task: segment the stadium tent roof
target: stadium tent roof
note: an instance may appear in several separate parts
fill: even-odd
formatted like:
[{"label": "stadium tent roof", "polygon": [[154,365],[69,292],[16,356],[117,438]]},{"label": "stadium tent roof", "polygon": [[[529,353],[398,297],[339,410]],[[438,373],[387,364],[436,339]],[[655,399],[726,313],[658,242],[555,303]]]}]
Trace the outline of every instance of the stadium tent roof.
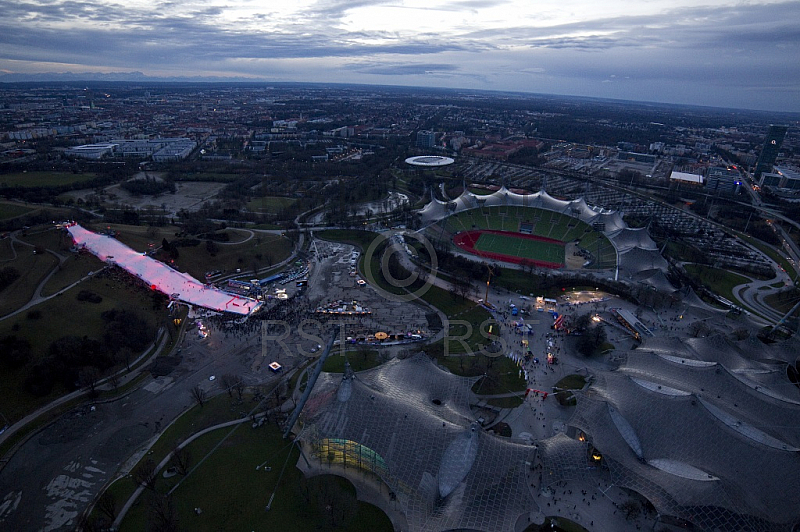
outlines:
[{"label": "stadium tent roof", "polygon": [[508,196],[510,193],[506,187],[502,186],[499,190],[496,191],[491,194],[485,196],[485,200],[484,205],[488,207],[493,206],[508,205]]},{"label": "stadium tent roof", "polygon": [[547,193],[547,192],[543,190],[538,193],[541,201],[542,208],[562,213],[566,211],[570,203],[569,201],[556,199]]},{"label": "stadium tent roof", "polygon": [[600,213],[588,205],[583,197],[582,197],[569,203],[569,212],[572,216],[576,216],[582,221],[586,223],[591,223]]},{"label": "stadium tent roof", "polygon": [[222,291],[205,285],[187,274],[176,271],[165,264],[130,248],[112,237],[95,233],[75,223],[67,228],[77,246],[85,248],[105,262],[117,265],[141,279],[152,287],[178,300],[194,305],[218,311],[230,312],[243,315],[249,315],[260,307],[261,302]]},{"label": "stadium tent roof", "polygon": [[491,194],[479,196],[465,189],[459,197],[454,200],[452,208],[448,203],[434,198],[419,211],[423,226],[436,222],[451,214],[483,206],[519,206],[537,208],[574,215],[586,223],[598,220],[608,223],[606,233],[615,232],[622,228],[626,227],[619,213],[610,213],[594,209],[586,204],[585,199],[570,201],[555,199],[544,190],[531,194],[517,194],[503,186]]},{"label": "stadium tent roof", "polygon": [[658,248],[655,243],[650,237],[646,228],[640,228],[634,229],[625,227],[614,235],[613,239],[618,251],[622,253],[632,248],[636,247],[647,250],[654,250]]},{"label": "stadium tent roof", "polygon": [[462,211],[471,209],[479,206],[478,197],[474,194],[465,189],[459,197],[454,200],[456,205],[454,212],[457,213]]},{"label": "stadium tent roof", "polygon": [[617,211],[612,212],[602,212],[590,222],[593,223],[599,223],[604,224],[603,232],[608,236],[612,236],[622,229],[627,228],[627,224],[623,220],[622,215]]},{"label": "stadium tent roof", "polygon": [[558,481],[586,480],[592,470],[586,466],[589,450],[589,441],[581,441],[572,438],[559,431],[556,435],[538,442],[539,453],[542,463],[545,467],[543,473],[549,478],[554,478]]},{"label": "stadium tent roof", "polygon": [[643,270],[632,276],[632,280],[645,284],[663,292],[671,293],[675,292],[675,289],[666,277],[664,273],[661,269],[653,269],[649,270]]},{"label": "stadium tent roof", "polygon": [[348,380],[339,375],[322,373],[303,413],[304,428],[299,439],[312,448],[322,449],[329,440],[357,442],[382,458],[385,468],[375,471],[396,495],[411,531],[467,530],[484,531],[513,530],[519,516],[530,511],[532,502],[528,484],[529,462],[534,452],[530,445],[493,436],[477,428],[472,432],[472,414],[468,404],[475,399],[470,388],[477,378],[459,377],[441,370],[424,354],[404,360],[395,359],[377,368],[359,373],[351,379],[351,390],[346,401],[337,400],[337,391]]},{"label": "stadium tent roof", "polygon": [[667,270],[667,262],[656,249],[650,250],[634,247],[620,253],[618,258],[619,266],[619,270],[622,277],[630,279],[635,275],[642,271],[656,269]]},{"label": "stadium tent roof", "polygon": [[438,198],[432,198],[430,202],[425,205],[419,212],[423,222],[426,225],[442,219],[452,213],[448,208],[448,203],[437,199]]}]

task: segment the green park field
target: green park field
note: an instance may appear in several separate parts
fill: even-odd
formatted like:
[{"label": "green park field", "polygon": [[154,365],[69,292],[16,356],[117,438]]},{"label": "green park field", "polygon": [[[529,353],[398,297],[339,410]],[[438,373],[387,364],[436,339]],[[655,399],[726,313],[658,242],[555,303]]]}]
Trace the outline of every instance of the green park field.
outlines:
[{"label": "green park field", "polygon": [[89,181],[97,176],[92,173],[47,172],[31,171],[33,172],[22,172],[7,174],[0,176],[0,188],[5,187],[50,187],[66,185]]}]

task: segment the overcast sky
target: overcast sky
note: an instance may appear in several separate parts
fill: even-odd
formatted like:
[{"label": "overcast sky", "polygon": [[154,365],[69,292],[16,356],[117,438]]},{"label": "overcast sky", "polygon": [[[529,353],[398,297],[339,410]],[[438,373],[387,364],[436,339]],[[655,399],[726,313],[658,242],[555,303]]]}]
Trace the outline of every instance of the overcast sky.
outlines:
[{"label": "overcast sky", "polygon": [[169,1],[127,0],[123,3],[105,0],[0,0],[0,71],[19,73],[140,71],[149,76],[197,76],[248,77],[273,81],[339,82],[506,90],[784,111],[800,111],[800,2],[709,0],[699,7],[696,0],[442,0],[183,0]]}]

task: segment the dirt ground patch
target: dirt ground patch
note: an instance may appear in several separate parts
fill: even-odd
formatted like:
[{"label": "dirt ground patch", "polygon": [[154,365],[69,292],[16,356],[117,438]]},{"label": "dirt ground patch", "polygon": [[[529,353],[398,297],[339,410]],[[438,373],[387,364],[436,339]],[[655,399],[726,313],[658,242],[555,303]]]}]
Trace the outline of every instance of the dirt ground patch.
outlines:
[{"label": "dirt ground patch", "polygon": [[[176,182],[176,193],[166,193],[153,196],[134,196],[117,185],[112,185],[103,190],[102,201],[108,206],[117,204],[128,205],[137,209],[164,209],[169,214],[176,214],[179,210],[196,211],[206,202],[214,198],[225,185],[224,183],[185,181],[187,182]],[[80,198],[84,200],[95,192],[91,188],[67,193],[66,195],[75,199]]]}]

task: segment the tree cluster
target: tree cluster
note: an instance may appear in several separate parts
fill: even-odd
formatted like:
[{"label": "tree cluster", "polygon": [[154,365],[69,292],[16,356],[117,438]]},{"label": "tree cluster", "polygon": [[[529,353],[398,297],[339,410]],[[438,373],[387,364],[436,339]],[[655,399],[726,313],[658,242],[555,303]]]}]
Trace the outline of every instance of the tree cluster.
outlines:
[{"label": "tree cluster", "polygon": [[9,286],[20,277],[20,273],[17,269],[13,267],[8,266],[0,269],[0,290],[2,290]]},{"label": "tree cluster", "polygon": [[158,195],[166,192],[175,193],[176,189],[174,182],[151,178],[144,179],[136,179],[125,181],[119,187],[136,196],[145,195]]},{"label": "tree cluster", "polygon": [[37,396],[43,396],[49,394],[55,384],[59,383],[68,390],[73,390],[83,386],[93,389],[101,374],[119,362],[128,362],[119,359],[123,353],[138,352],[144,349],[152,338],[152,329],[145,320],[133,313],[125,310],[112,309],[102,314],[104,333],[101,339],[70,335],[61,337],[52,342],[46,352],[46,356],[31,366],[24,384],[26,391]]}]

